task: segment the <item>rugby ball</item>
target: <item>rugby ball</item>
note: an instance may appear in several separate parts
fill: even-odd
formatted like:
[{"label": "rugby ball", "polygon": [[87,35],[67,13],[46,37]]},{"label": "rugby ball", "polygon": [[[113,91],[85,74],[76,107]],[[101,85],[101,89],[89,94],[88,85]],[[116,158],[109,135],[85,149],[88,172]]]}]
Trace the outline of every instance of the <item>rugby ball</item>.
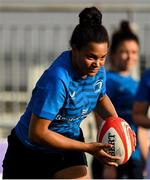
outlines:
[{"label": "rugby ball", "polygon": [[104,121],[100,127],[97,137],[97,141],[104,144],[110,144],[114,145],[112,147],[107,149],[106,152],[114,156],[117,156],[121,158],[118,160],[117,161],[118,165],[125,164],[129,159],[132,153],[135,149],[136,143],[136,137],[134,132],[129,125],[125,120],[119,117],[109,117]]}]

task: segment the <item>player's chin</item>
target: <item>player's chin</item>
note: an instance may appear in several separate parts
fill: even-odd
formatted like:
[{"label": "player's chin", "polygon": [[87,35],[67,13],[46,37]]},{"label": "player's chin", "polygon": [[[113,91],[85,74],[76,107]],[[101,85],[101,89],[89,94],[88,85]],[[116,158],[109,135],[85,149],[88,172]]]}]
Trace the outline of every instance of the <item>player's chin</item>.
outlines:
[{"label": "player's chin", "polygon": [[88,76],[96,76],[97,72],[90,72],[89,71]]}]

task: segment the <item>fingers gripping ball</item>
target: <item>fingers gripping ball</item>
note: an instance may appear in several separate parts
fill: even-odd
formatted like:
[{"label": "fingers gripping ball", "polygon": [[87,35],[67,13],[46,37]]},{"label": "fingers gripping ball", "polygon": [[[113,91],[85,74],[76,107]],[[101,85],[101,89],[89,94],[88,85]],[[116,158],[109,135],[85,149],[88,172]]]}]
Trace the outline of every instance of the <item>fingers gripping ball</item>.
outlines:
[{"label": "fingers gripping ball", "polygon": [[102,124],[99,130],[97,137],[97,141],[104,144],[108,144],[107,143],[112,145],[112,147],[107,149],[107,152],[112,155],[120,157],[120,159],[116,161],[119,165],[122,164],[126,163],[129,159],[132,153],[135,149],[136,143],[136,138],[135,134],[132,130],[128,123],[123,119],[118,117],[108,117]]}]

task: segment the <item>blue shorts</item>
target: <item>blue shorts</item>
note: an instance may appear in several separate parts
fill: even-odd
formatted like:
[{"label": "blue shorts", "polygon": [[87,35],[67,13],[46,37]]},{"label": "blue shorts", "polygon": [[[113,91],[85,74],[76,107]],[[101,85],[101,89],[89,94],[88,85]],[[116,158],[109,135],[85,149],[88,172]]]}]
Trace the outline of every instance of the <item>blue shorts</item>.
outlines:
[{"label": "blue shorts", "polygon": [[[86,165],[87,167],[87,162],[86,158],[85,153],[81,152],[71,151],[62,151],[59,153],[46,153],[39,151],[32,150],[24,146],[20,141],[16,135],[14,130],[12,130],[11,134],[8,138],[8,147],[3,163],[3,179],[44,179],[53,178],[53,175],[60,170],[73,166],[80,165]],[[80,141],[84,141],[83,135],[81,130],[81,134],[79,140]]]}]

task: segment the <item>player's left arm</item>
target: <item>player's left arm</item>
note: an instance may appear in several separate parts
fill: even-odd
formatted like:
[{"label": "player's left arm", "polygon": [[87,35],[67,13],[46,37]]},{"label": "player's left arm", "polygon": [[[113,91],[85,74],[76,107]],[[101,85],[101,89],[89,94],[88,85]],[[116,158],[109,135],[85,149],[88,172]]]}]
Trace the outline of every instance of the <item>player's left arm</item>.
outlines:
[{"label": "player's left arm", "polygon": [[105,94],[105,95],[100,98],[96,106],[95,110],[100,116],[100,117],[104,120],[109,117],[111,117],[109,116],[118,117],[118,115],[114,107],[114,106],[111,101],[109,97]]}]

